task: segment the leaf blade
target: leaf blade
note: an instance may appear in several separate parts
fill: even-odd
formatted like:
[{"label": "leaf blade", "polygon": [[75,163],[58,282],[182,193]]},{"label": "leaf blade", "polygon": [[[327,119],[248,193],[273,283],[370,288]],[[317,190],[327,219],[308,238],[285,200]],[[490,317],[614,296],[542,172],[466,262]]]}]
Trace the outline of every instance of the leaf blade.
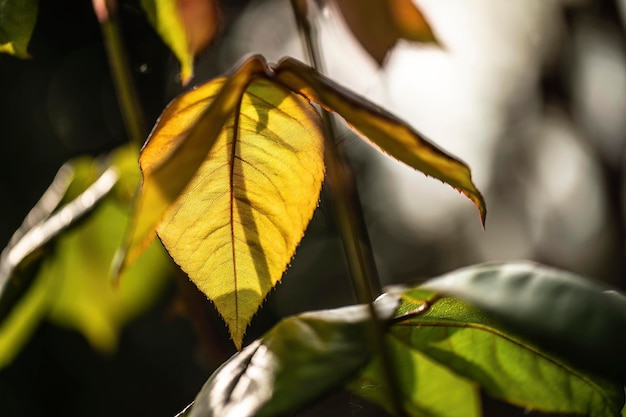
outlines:
[{"label": "leaf blade", "polygon": [[492,315],[513,330],[580,366],[591,371],[600,373],[626,381],[626,360],[623,353],[626,348],[626,335],[623,331],[626,327],[626,298],[615,292],[608,292],[600,285],[570,273],[528,262],[513,263],[491,263],[460,269],[425,283],[424,288],[455,296],[470,302]]},{"label": "leaf blade", "polygon": [[[511,333],[491,320],[480,310],[451,297],[435,300],[424,313],[406,317],[392,327],[392,333],[400,340],[460,374],[477,381],[490,396],[525,408],[547,412],[580,414],[595,417],[616,415],[624,403],[624,394],[622,386],[588,374],[576,369]],[[414,296],[410,290],[405,294],[412,298],[407,302],[415,306],[414,299],[423,298],[423,292]]]},{"label": "leaf blade", "polygon": [[[189,417],[202,417],[217,416],[221,417],[274,416],[284,415],[322,395],[348,378],[368,360],[372,353],[369,329],[370,312],[368,306],[361,305],[329,310],[306,313],[283,320],[261,338],[252,343],[235,355],[212,375],[197,395]],[[391,317],[397,305],[398,298],[388,297],[376,303],[379,318],[385,320]]]},{"label": "leaf blade", "polygon": [[275,68],[275,78],[289,88],[330,111],[336,112],[371,143],[392,157],[428,175],[447,183],[469,198],[478,207],[483,226],[486,218],[486,206],[482,195],[472,182],[471,173],[466,164],[441,150],[406,123],[362,97],[358,96],[296,60],[291,58],[284,58]]},{"label": "leaf blade", "polygon": [[246,327],[267,294],[280,279],[295,251],[317,204],[324,172],[323,159],[323,137],[317,112],[307,101],[266,79],[254,79],[243,94],[240,107],[226,125],[231,126],[223,131],[187,189],[166,213],[158,229],[159,236],[172,257],[212,301],[228,325],[233,340],[240,349]]},{"label": "leaf blade", "polygon": [[171,102],[161,116],[141,152],[139,160],[143,175],[143,183],[135,204],[133,219],[125,247],[114,268],[117,274],[135,261],[156,235],[156,228],[166,212],[191,180],[213,146],[226,120],[232,113],[251,79],[264,74],[266,69],[265,61],[261,57],[253,56],[241,64],[239,68],[227,79],[221,78],[182,95]]}]

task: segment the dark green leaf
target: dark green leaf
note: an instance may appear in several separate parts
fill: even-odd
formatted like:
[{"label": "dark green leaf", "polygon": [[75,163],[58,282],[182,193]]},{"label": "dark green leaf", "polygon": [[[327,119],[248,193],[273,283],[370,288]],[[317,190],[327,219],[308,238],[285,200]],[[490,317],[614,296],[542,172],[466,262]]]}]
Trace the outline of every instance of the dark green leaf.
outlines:
[{"label": "dark green leaf", "polygon": [[399,311],[398,323],[392,327],[392,334],[412,347],[456,372],[479,383],[488,395],[520,407],[550,413],[567,413],[597,417],[617,416],[624,403],[623,386],[583,372],[538,348],[495,322],[479,309],[451,297],[434,299],[422,290],[409,291],[403,295],[403,305]]},{"label": "dark green leaf", "polygon": [[570,273],[530,263],[488,264],[471,267],[452,272],[425,284],[426,288],[461,298],[491,314],[509,328],[581,367],[626,381],[626,302],[626,298],[595,283]]},{"label": "dark green leaf", "polygon": [[[275,416],[282,415],[315,399],[347,379],[366,363],[373,353],[370,341],[370,315],[368,307],[360,305],[325,311],[306,313],[283,320],[265,335],[245,348],[220,367],[209,379],[195,399],[190,417],[202,417],[217,416],[222,417]],[[397,297],[385,297],[377,303],[378,315],[385,320],[393,316],[398,302]]]},{"label": "dark green leaf", "polygon": [[14,55],[20,58],[28,58],[29,56],[27,49],[36,22],[38,7],[38,0],[0,0],[0,53],[6,53]]}]

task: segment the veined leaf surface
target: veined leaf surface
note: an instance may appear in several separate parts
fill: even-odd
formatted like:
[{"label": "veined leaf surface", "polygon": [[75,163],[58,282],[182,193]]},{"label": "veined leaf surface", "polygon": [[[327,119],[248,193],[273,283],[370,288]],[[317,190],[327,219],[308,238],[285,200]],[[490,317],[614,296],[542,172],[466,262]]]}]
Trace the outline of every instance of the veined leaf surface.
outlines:
[{"label": "veined leaf surface", "polygon": [[186,190],[167,212],[158,229],[158,234],[173,258],[208,297],[212,300],[227,323],[236,346],[240,348],[245,328],[271,288],[279,281],[299,242],[317,205],[323,177],[323,136],[316,111],[307,101],[264,78],[252,82],[244,94],[237,112],[229,119],[211,151]]},{"label": "veined leaf surface", "polygon": [[160,117],[140,155],[140,164],[143,176],[143,185],[136,201],[131,229],[123,259],[118,267],[118,272],[134,262],[155,236],[156,228],[166,212],[192,179],[212,148],[227,120],[233,113],[250,81],[253,77],[265,73],[266,68],[264,60],[252,58],[241,65],[230,77],[216,79],[180,96],[170,103]]},{"label": "veined leaf surface", "polygon": [[404,163],[426,174],[436,178],[450,185],[464,194],[478,207],[483,225],[486,217],[486,205],[481,194],[472,182],[470,169],[464,163],[438,148],[406,123],[362,97],[358,96],[296,60],[287,57],[279,63],[275,70],[275,78],[286,86],[327,109],[337,113],[368,140],[384,152]]},{"label": "veined leaf surface", "polygon": [[617,378],[626,383],[626,297],[599,284],[568,272],[543,266],[530,262],[491,263],[462,268],[426,282],[424,287],[463,299],[491,314],[509,328],[577,365],[588,370]]},{"label": "veined leaf surface", "polygon": [[512,334],[492,321],[480,310],[451,297],[435,299],[418,289],[404,292],[402,305],[398,313],[399,317],[407,315],[391,328],[394,336],[459,374],[474,380],[480,384],[488,395],[521,407],[551,413],[564,413],[597,417],[606,417],[618,415],[624,403],[624,392],[622,386],[585,373],[546,353],[527,341]]},{"label": "veined leaf surface", "polygon": [[27,49],[36,22],[38,9],[38,0],[0,0],[0,53],[6,53],[14,55],[20,58],[28,58],[29,56]]},{"label": "veined leaf surface", "polygon": [[[472,381],[460,376],[445,366],[431,359],[422,353],[397,340],[393,335],[387,335],[386,339],[400,391],[397,395],[401,398],[403,409],[407,416],[416,417],[477,417],[481,415],[480,393],[478,385]],[[390,413],[393,413],[393,407],[390,399],[392,395],[386,385],[378,355],[373,361],[360,372],[358,377],[347,386],[351,391],[379,405]]]}]

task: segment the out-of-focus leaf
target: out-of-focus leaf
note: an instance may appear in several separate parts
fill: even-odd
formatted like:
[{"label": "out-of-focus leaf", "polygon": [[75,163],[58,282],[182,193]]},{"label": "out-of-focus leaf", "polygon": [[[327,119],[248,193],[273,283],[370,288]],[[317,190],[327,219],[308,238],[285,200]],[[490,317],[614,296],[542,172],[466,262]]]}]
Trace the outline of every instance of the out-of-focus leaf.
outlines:
[{"label": "out-of-focus leaf", "polygon": [[626,298],[595,283],[570,273],[528,262],[523,263],[487,264],[461,269],[427,282],[424,287],[446,294],[457,296],[490,313],[509,328],[581,367],[591,371],[619,378],[622,383],[626,381]]},{"label": "out-of-focus leaf", "polygon": [[[129,147],[118,150],[111,158],[114,168],[108,168],[103,176],[102,164],[87,158],[78,159],[71,163],[74,175],[58,209],[25,232],[3,259],[3,264],[15,257],[16,267],[21,273],[22,264],[30,262],[28,257],[45,246],[47,250],[41,264],[33,263],[30,268],[36,268],[34,282],[24,290],[19,300],[8,306],[0,324],[0,367],[8,364],[26,341],[40,320],[47,319],[82,332],[94,346],[106,351],[114,348],[120,326],[150,304],[163,286],[170,262],[162,249],[156,245],[132,268],[128,270],[119,288],[112,288],[108,273],[111,259],[121,240],[128,219],[129,203],[128,186],[132,182],[136,186],[140,176],[136,161],[138,151]],[[15,282],[8,281],[6,286],[13,287]]]},{"label": "out-of-focus leaf", "polygon": [[231,117],[251,79],[265,73],[265,62],[261,59],[254,57],[244,63],[228,78],[218,78],[180,96],[171,102],[161,115],[140,155],[140,164],[143,175],[143,186],[136,202],[128,246],[117,270],[122,270],[134,262],[140,254],[154,238],[157,226],[166,212],[190,182],[208,155],[229,117]]},{"label": "out-of-focus leaf", "polygon": [[269,291],[281,278],[316,208],[324,174],[323,155],[323,138],[318,114],[306,100],[267,80],[259,79],[252,82],[244,94],[236,114],[226,122],[226,126],[187,189],[168,211],[158,229],[158,234],[171,256],[212,301],[228,325],[232,339],[239,349],[247,325]]},{"label": "out-of-focus leaf", "polygon": [[586,373],[539,349],[534,345],[518,337],[494,322],[478,309],[459,300],[449,297],[433,299],[421,290],[409,291],[403,295],[403,305],[398,313],[398,321],[392,328],[391,333],[408,345],[459,374],[478,382],[490,396],[527,409],[551,413],[564,413],[597,417],[617,416],[625,402],[623,386]]},{"label": "out-of-focus leaf", "polygon": [[388,53],[400,39],[420,42],[437,43],[436,38],[430,26],[420,11],[411,0],[335,0],[344,19],[353,34],[366,51],[381,65]]},{"label": "out-of-focus leaf", "polygon": [[[360,305],[325,311],[306,313],[283,320],[261,338],[249,345],[230,359],[211,376],[195,399],[190,417],[243,417],[254,416],[265,417],[286,415],[322,395],[348,378],[367,362],[373,353],[370,328],[370,314],[367,306]],[[379,318],[384,320],[392,317],[397,305],[398,299],[394,297],[386,297],[376,303]]]},{"label": "out-of-focus leaf", "polygon": [[6,53],[14,55],[20,58],[28,58],[28,45],[34,29],[37,17],[38,7],[38,0],[0,0],[0,53]]},{"label": "out-of-focus leaf", "polygon": [[472,182],[470,169],[462,162],[441,150],[404,122],[362,97],[358,96],[294,59],[286,58],[275,67],[276,79],[294,91],[338,114],[373,144],[396,159],[426,174],[434,177],[450,185],[467,196],[478,207],[483,225],[486,217],[486,205],[481,194]]},{"label": "out-of-focus leaf", "polygon": [[[445,366],[400,342],[390,334],[387,338],[387,344],[393,364],[394,372],[398,379],[399,393],[406,416],[417,417],[477,417],[481,415],[480,394],[477,384],[456,374]],[[394,412],[390,400],[391,394],[386,386],[379,358],[376,358],[349,385],[351,391],[379,405],[390,413]]]},{"label": "out-of-focus leaf", "polygon": [[188,39],[190,48],[194,55],[196,55],[208,46],[214,40],[220,29],[220,14],[218,0],[177,0],[177,5]]},{"label": "out-of-focus leaf", "polygon": [[150,22],[157,32],[179,60],[181,68],[181,81],[184,86],[193,78],[193,70],[194,56],[208,45],[219,31],[219,10],[215,0],[169,0],[165,1],[149,0],[141,0],[141,4]]}]

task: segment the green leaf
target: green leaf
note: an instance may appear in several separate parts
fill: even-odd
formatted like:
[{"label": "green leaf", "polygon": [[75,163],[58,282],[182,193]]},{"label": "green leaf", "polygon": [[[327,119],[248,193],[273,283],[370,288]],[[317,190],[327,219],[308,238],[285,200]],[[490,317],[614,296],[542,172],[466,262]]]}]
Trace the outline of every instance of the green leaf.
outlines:
[{"label": "green leaf", "polygon": [[421,290],[415,291],[409,290],[403,296],[403,304],[398,314],[398,322],[392,328],[391,333],[405,343],[459,374],[478,382],[490,396],[524,408],[550,413],[567,413],[597,417],[617,416],[624,403],[623,386],[583,372],[547,353],[495,323],[477,308],[450,297],[437,299]]},{"label": "green leaf", "polygon": [[170,263],[162,249],[156,244],[125,274],[119,288],[113,288],[108,273],[111,260],[122,238],[128,216],[130,197],[128,189],[132,183],[135,188],[140,177],[136,162],[137,150],[127,147],[119,150],[110,158],[113,165],[103,172],[103,163],[86,157],[71,162],[74,175],[57,210],[47,214],[22,235],[2,256],[2,271],[10,272],[0,276],[7,279],[5,288],[12,289],[16,282],[15,272],[20,273],[31,258],[41,254],[45,255],[40,263],[32,263],[34,282],[21,290],[20,298],[7,304],[0,325],[0,367],[10,363],[40,321],[46,319],[61,325],[81,331],[93,346],[103,351],[111,351],[115,346],[119,329],[124,323],[149,306],[163,287]]},{"label": "green leaf", "polygon": [[[226,362],[211,376],[195,399],[190,417],[241,417],[254,416],[265,417],[285,415],[319,397],[351,376],[369,360],[373,352],[370,328],[370,314],[368,306],[361,305],[329,310],[307,313],[285,319],[262,337],[249,345]],[[376,303],[379,317],[384,320],[392,317],[397,305],[398,299],[394,297],[385,297]]]},{"label": "green leaf", "polygon": [[[413,417],[476,417],[481,415],[480,393],[477,384],[456,374],[445,366],[431,359],[417,350],[409,348],[406,344],[402,343],[393,336],[387,336],[386,340],[393,363],[394,373],[397,377],[404,410],[407,415]],[[394,412],[390,401],[391,395],[385,384],[380,359],[378,357],[370,364],[348,386],[353,392],[379,405],[390,413]]]},{"label": "green leaf", "polygon": [[423,287],[461,298],[491,314],[509,328],[582,368],[626,381],[626,298],[614,291],[610,291],[600,285],[570,273],[528,262],[522,263],[479,265],[455,271],[430,281]]},{"label": "green leaf", "polygon": [[20,58],[29,58],[28,47],[36,22],[38,9],[38,0],[0,0],[0,53],[6,53],[14,55]]},{"label": "green leaf", "polygon": [[426,174],[445,182],[465,195],[478,207],[483,225],[486,215],[486,205],[481,194],[472,182],[470,170],[464,163],[438,148],[406,123],[362,97],[355,94],[307,66],[292,58],[284,58],[275,68],[275,79],[294,91],[299,93],[328,110],[335,112],[376,147],[400,161]]}]

